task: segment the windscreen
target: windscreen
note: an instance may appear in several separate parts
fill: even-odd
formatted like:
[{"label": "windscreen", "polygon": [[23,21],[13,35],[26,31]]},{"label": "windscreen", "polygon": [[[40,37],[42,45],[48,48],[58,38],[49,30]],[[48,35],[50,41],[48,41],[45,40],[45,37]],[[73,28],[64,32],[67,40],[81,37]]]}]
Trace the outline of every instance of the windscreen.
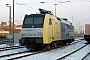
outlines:
[{"label": "windscreen", "polygon": [[23,28],[27,28],[27,27],[31,28],[33,25],[33,28],[39,28],[43,27],[44,19],[44,15],[38,14],[34,15],[29,15],[25,16],[23,23]]},{"label": "windscreen", "polygon": [[43,17],[35,17],[34,20],[34,24],[42,24],[43,22]]},{"label": "windscreen", "polygon": [[24,23],[25,24],[33,24],[33,17],[29,17],[31,18],[25,18]]}]

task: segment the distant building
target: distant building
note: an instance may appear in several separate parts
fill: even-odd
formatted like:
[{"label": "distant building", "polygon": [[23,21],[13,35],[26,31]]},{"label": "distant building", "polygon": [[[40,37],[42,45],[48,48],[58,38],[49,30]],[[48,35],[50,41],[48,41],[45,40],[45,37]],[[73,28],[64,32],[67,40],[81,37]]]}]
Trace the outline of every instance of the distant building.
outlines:
[{"label": "distant building", "polygon": [[0,23],[0,27],[1,29],[1,25]]},{"label": "distant building", "polygon": [[16,29],[20,29],[21,30],[22,29],[22,25],[18,25],[17,24]]},{"label": "distant building", "polygon": [[[0,37],[5,36],[7,35],[5,34],[13,33],[13,23],[11,23],[11,29],[9,31],[9,26],[10,28],[9,24],[6,23],[8,22],[4,22],[2,21],[0,25]],[[22,28],[22,25],[15,25],[14,23],[14,33],[20,33]]]},{"label": "distant building", "polygon": [[6,24],[7,26],[7,22],[3,22],[2,20],[1,24],[1,28],[3,28]]},{"label": "distant building", "polygon": [[0,29],[0,37],[5,37],[7,35],[5,34],[9,34],[9,30],[5,29]]}]

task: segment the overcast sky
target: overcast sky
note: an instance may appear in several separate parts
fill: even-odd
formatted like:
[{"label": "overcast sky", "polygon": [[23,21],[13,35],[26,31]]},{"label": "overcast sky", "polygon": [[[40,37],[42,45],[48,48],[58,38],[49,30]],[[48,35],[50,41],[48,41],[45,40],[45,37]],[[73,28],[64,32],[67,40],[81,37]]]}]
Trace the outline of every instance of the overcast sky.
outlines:
[{"label": "overcast sky", "polygon": [[[70,17],[73,17],[73,25],[78,26],[78,25],[83,26],[85,25],[83,24],[90,23],[90,4],[89,0],[14,0],[15,2],[15,24],[22,24],[23,19],[25,14],[33,14],[40,11],[38,11],[38,8],[41,8],[52,11],[54,13],[55,12],[55,8],[54,4],[57,3],[58,5],[56,7],[56,15],[59,17],[64,17],[70,19],[68,20],[72,22],[72,18]],[[9,20],[9,7],[6,7],[5,4],[10,4],[12,7],[12,0],[0,0],[0,23],[3,21],[8,22]],[[63,3],[62,2],[66,2],[64,1],[71,1],[69,2]],[[40,2],[46,2],[42,4]],[[61,3],[59,4],[60,1]]]}]

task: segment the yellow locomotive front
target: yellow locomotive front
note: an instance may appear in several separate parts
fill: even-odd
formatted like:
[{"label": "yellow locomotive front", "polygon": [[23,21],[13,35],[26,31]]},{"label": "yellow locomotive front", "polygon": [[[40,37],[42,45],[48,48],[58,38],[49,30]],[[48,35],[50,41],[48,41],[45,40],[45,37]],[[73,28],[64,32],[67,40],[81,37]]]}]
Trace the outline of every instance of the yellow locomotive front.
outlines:
[{"label": "yellow locomotive front", "polygon": [[22,30],[21,34],[22,32],[21,36],[22,34],[21,39],[21,43],[20,41],[21,45],[24,45],[28,48],[33,48],[33,49],[38,47],[39,44],[40,46],[43,42],[43,25],[45,17],[45,14],[32,14],[30,15],[25,15],[25,16],[23,23]]}]

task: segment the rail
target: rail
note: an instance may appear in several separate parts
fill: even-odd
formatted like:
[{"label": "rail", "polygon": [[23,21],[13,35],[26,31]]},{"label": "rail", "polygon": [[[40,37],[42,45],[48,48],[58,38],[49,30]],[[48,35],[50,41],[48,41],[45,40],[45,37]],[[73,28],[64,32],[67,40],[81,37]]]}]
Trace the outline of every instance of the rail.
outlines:
[{"label": "rail", "polygon": [[89,44],[85,44],[85,45],[75,50],[74,51],[67,54],[57,59],[57,60],[61,60],[65,58],[66,57],[67,57],[76,52],[88,45]]}]

